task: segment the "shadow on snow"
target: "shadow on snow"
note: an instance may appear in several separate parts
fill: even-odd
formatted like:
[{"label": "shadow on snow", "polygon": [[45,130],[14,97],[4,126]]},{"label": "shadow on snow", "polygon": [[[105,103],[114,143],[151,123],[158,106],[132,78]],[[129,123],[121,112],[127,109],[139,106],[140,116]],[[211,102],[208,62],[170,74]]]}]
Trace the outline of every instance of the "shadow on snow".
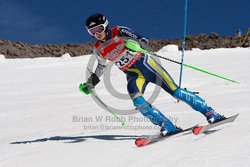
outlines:
[{"label": "shadow on snow", "polygon": [[116,140],[120,141],[125,140],[134,140],[141,136],[122,135],[95,135],[93,136],[76,136],[72,137],[68,136],[56,136],[45,138],[37,139],[33,140],[21,141],[12,142],[9,144],[27,144],[40,142],[57,141],[64,141],[66,143],[77,143],[86,141],[88,139],[94,139],[103,140],[112,141]]},{"label": "shadow on snow", "polygon": [[[12,142],[9,144],[26,144],[42,142],[55,141],[64,141],[64,143],[77,143],[86,141],[88,139],[93,139],[111,141],[116,141],[135,140],[138,138],[142,137],[144,136],[126,135],[95,135],[91,136],[55,136],[46,138],[36,139],[35,140],[19,141]],[[220,130],[221,129],[216,129],[218,130],[209,130],[203,133],[205,136],[203,136],[195,140],[198,140],[208,135],[212,134]]]}]

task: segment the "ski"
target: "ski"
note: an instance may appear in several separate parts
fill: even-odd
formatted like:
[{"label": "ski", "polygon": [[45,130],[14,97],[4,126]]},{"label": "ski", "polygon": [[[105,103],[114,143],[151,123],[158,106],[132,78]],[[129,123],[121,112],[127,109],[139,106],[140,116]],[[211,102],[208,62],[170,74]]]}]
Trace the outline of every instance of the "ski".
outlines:
[{"label": "ski", "polygon": [[208,130],[221,125],[224,124],[232,122],[236,119],[239,114],[235,114],[237,115],[234,115],[230,117],[224,119],[218,122],[210,124],[203,126],[198,126],[194,128],[193,129],[192,131],[194,135],[198,135],[207,131],[208,131]]},{"label": "ski", "polygon": [[[179,134],[180,134],[184,135],[189,133],[183,133],[185,132],[192,131],[194,128],[198,126],[199,125],[194,125],[196,126],[193,126],[189,128],[179,131],[176,133],[170,134],[165,136],[157,135],[148,136],[136,139],[135,141],[135,145],[138,147],[140,147],[147,146],[147,145],[155,143],[162,140],[173,136]],[[189,132],[191,133],[193,132]]]}]

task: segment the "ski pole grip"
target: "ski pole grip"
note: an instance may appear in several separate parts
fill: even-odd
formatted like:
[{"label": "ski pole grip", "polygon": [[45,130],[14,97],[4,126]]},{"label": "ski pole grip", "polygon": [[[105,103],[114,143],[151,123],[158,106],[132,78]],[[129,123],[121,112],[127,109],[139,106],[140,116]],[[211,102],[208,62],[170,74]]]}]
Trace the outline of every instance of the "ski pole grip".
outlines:
[{"label": "ski pole grip", "polygon": [[92,93],[94,91],[92,89],[95,87],[91,84],[87,83],[81,83],[79,86],[79,90],[87,95]]},{"label": "ski pole grip", "polygon": [[140,45],[137,41],[130,39],[128,39],[125,44],[126,48],[130,49],[131,50],[136,52],[149,53],[147,50],[142,49]]}]

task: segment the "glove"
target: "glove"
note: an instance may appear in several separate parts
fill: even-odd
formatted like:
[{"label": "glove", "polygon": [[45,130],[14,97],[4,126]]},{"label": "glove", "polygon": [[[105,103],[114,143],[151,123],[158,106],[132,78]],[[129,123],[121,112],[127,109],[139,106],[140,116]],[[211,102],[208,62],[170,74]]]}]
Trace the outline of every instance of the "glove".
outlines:
[{"label": "glove", "polygon": [[81,83],[79,86],[80,91],[88,95],[88,94],[92,93],[94,88],[100,81],[100,80],[96,74],[94,73],[92,73],[90,77],[87,82],[88,83]]},{"label": "glove", "polygon": [[92,84],[86,83],[81,83],[79,86],[80,91],[88,95],[89,93],[90,95],[93,91],[94,86]]}]

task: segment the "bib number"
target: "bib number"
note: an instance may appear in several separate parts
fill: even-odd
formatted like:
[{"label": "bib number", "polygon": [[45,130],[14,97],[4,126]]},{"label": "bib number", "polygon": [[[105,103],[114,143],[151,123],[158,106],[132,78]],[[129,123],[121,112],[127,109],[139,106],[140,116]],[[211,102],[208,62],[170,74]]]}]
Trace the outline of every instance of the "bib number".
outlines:
[{"label": "bib number", "polygon": [[122,68],[128,64],[129,64],[129,63],[134,57],[135,56],[131,53],[127,51],[125,55],[122,56],[119,60],[115,62],[116,66],[121,69]]},{"label": "bib number", "polygon": [[130,53],[132,52],[127,51],[125,55],[121,57],[118,61],[115,62],[116,66],[121,70],[124,71],[128,69],[130,67],[138,60],[139,60],[142,55],[142,53],[141,52],[135,53],[136,52]]}]

